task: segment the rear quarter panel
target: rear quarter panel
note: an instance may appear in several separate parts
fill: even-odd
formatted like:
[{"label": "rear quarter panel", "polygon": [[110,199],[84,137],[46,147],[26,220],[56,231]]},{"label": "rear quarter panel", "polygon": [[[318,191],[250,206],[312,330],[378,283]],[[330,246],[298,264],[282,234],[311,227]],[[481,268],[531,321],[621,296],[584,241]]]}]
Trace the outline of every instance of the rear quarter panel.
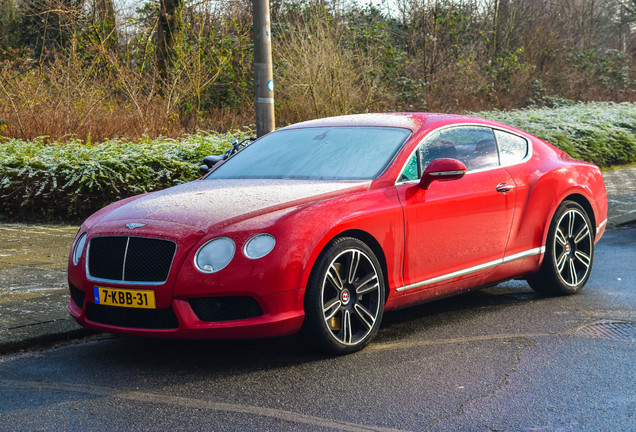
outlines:
[{"label": "rear quarter panel", "polygon": [[[517,189],[517,197],[514,216],[506,256],[545,245],[551,221],[559,205],[566,199],[583,199],[588,203],[591,222],[595,228],[607,220],[607,201],[604,183],[600,169],[595,165],[573,159],[560,150],[537,138],[532,137],[533,155],[529,161],[506,168],[513,178]],[[604,224],[596,234],[596,241],[600,238],[604,229]]]}]

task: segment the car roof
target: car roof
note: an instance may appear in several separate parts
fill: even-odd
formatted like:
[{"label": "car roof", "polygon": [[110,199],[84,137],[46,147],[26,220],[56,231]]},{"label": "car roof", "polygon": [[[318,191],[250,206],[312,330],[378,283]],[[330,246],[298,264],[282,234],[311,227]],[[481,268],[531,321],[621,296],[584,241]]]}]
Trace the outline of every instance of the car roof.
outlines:
[{"label": "car roof", "polygon": [[289,129],[312,127],[338,127],[351,126],[355,127],[364,126],[389,127],[398,127],[405,128],[415,131],[419,130],[425,123],[430,122],[435,123],[473,122],[478,119],[472,117],[448,114],[426,113],[374,113],[372,114],[358,114],[324,118],[306,121],[282,128],[282,130]]}]

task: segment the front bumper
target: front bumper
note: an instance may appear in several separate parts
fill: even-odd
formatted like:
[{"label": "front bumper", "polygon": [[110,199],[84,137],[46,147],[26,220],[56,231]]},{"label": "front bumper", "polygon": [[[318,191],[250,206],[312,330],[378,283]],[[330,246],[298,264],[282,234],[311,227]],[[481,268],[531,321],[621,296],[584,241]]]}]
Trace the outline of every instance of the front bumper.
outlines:
[{"label": "front bumper", "polygon": [[[263,311],[262,315],[251,318],[209,322],[198,318],[187,299],[174,298],[169,308],[154,310],[159,315],[170,315],[171,319],[160,319],[154,316],[151,321],[157,320],[168,323],[168,328],[156,328],[165,326],[160,325],[153,328],[140,328],[143,326],[128,326],[105,324],[101,318],[94,318],[103,314],[89,316],[88,309],[98,307],[107,312],[118,312],[124,308],[106,309],[114,306],[94,305],[91,295],[85,295],[81,306],[76,303],[78,295],[72,296],[68,306],[68,311],[81,326],[97,331],[138,336],[174,338],[226,339],[231,338],[260,338],[282,336],[296,333],[300,330],[304,318],[303,301],[304,290],[294,290],[267,296],[255,298]],[[145,309],[125,308],[125,312],[129,317],[139,313],[149,317],[153,314]],[[140,322],[134,319],[128,322]],[[143,327],[148,327],[144,321]]]}]

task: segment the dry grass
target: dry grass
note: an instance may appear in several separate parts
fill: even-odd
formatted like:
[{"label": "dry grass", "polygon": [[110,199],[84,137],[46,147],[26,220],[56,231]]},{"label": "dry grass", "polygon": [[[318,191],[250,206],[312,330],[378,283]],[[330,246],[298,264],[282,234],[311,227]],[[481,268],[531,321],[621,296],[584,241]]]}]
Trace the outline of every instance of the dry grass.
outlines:
[{"label": "dry grass", "polygon": [[[496,2],[520,8],[517,15],[504,11],[499,46],[493,38],[496,31],[492,10],[471,9],[472,2],[426,2],[406,0],[400,3],[406,8],[403,23],[379,15],[370,8],[359,8],[344,16],[309,2],[273,2],[273,41],[277,126],[318,117],[374,111],[412,111],[457,112],[497,109],[504,110],[533,106],[556,106],[551,102],[566,99],[585,101],[636,101],[634,81],[629,74],[636,58],[616,49],[594,48],[598,45],[574,46],[577,17],[562,16],[531,2]],[[79,140],[98,142],[112,138],[175,137],[200,130],[229,131],[254,123],[252,92],[253,63],[249,1],[229,0],[216,10],[207,2],[188,2],[186,35],[175,51],[176,58],[169,76],[159,79],[155,67],[156,15],[148,11],[133,34],[120,39],[116,48],[107,42],[87,9],[67,11],[58,25],[65,44],[49,42],[43,56],[30,53],[31,48],[4,48],[0,39],[0,137],[30,139],[45,136],[47,141]],[[47,0],[58,15],[63,12],[59,0]],[[599,36],[598,47],[614,45]],[[565,7],[572,2],[558,0]]]},{"label": "dry grass", "polygon": [[347,46],[343,41],[345,36],[343,27],[335,25],[328,19],[321,19],[319,15],[314,15],[307,21],[299,20],[291,26],[296,29],[287,33],[285,38],[274,43],[274,54],[277,61],[276,69],[278,114],[283,121],[291,122],[320,117],[365,112],[389,105],[389,101],[393,98],[381,81],[382,73],[382,64],[366,53],[363,46]]},{"label": "dry grass", "polygon": [[63,137],[73,137],[98,141],[117,136],[137,137],[145,133],[154,136],[162,134],[172,135],[181,133],[182,126],[172,118],[147,82],[137,79],[131,70],[116,69],[113,73],[98,60],[85,62],[75,52],[65,58],[58,58],[50,64],[26,70],[8,67],[0,70],[0,116],[4,121],[3,135],[25,139],[47,136],[56,139]]}]

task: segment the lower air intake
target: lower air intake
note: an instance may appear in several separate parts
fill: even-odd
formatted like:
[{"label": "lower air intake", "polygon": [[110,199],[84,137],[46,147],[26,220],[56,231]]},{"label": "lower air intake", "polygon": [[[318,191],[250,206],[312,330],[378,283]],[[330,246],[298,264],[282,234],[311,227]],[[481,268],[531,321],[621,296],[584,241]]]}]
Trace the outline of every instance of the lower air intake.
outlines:
[{"label": "lower air intake", "polygon": [[99,305],[88,301],[86,311],[86,318],[90,321],[101,324],[125,328],[152,329],[174,329],[178,328],[178,321],[172,308],[162,309],[140,309]]},{"label": "lower air intake", "polygon": [[72,285],[70,285],[70,289],[71,297],[74,303],[80,308],[82,308],[84,304],[85,296],[85,292]]},{"label": "lower air intake", "polygon": [[262,315],[263,311],[257,302],[252,297],[244,296],[229,296],[225,297],[211,297],[190,299],[189,303],[196,316],[202,321],[211,322],[237,320],[257,317]]}]

